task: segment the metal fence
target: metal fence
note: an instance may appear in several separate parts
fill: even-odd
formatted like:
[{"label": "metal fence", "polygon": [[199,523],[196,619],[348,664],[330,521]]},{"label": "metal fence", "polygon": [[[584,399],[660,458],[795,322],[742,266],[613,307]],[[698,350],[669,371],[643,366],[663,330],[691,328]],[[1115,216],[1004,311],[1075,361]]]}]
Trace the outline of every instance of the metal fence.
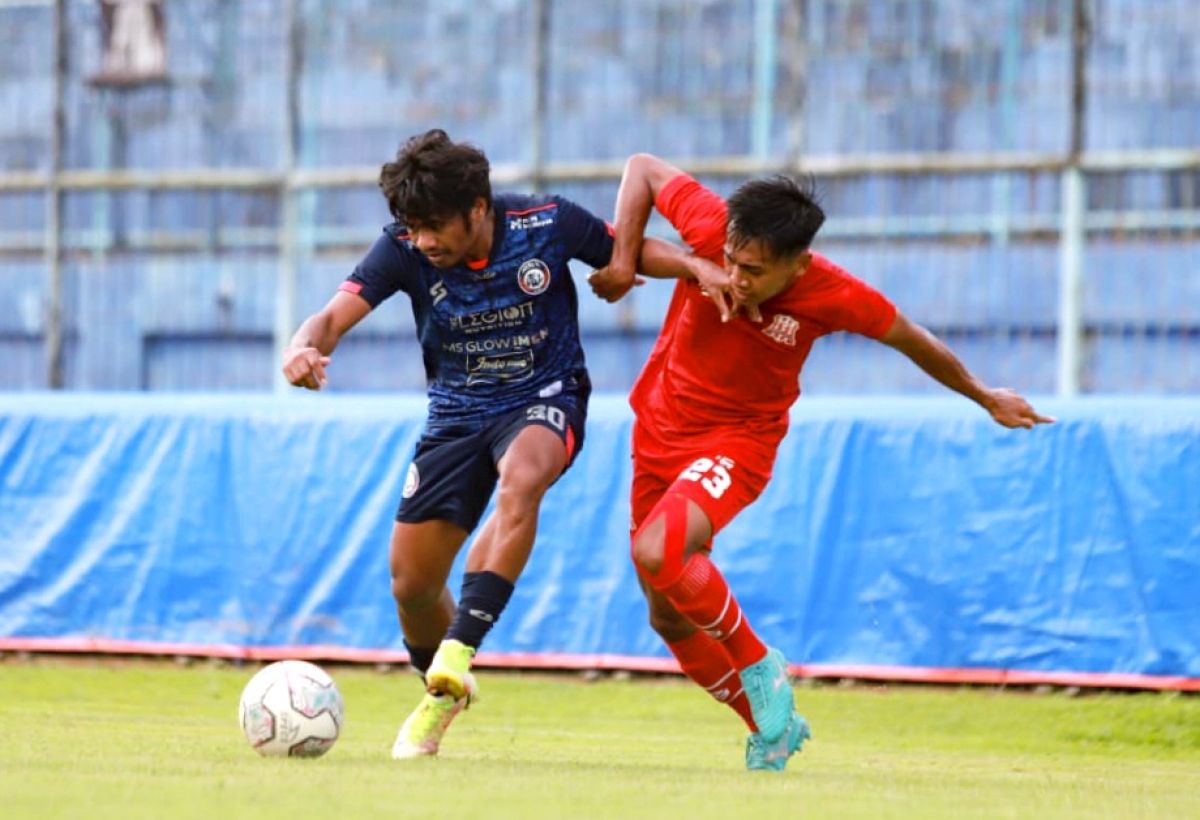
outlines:
[{"label": "metal fence", "polygon": [[[11,389],[268,389],[277,382],[276,351],[302,317],[325,301],[389,218],[374,183],[379,165],[408,134],[438,125],[487,149],[499,188],[556,190],[608,216],[624,158],[637,150],[664,155],[726,192],[751,175],[792,169],[814,174],[831,217],[817,248],[891,295],[906,312],[946,338],[982,378],[1033,392],[1196,392],[1200,385],[1200,17],[1186,0],[634,0],[597,4],[584,0],[391,2],[383,0],[170,0],[165,3],[166,81],[128,86],[100,85],[102,5],[91,0],[0,0],[0,345]],[[626,389],[656,334],[670,289],[654,282],[615,307],[584,297],[580,315],[593,376],[601,388]],[[357,390],[419,388],[423,379],[406,306],[389,303],[348,336],[335,358],[334,387]],[[839,335],[820,342],[804,377],[808,392],[871,392],[934,389],[913,366],[878,345]]]}]

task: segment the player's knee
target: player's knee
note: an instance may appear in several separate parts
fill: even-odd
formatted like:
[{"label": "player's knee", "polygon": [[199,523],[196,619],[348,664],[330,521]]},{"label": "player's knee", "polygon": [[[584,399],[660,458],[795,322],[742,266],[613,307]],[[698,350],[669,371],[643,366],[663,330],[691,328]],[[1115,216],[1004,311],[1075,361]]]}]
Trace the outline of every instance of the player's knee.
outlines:
[{"label": "player's knee", "polygon": [[496,505],[504,509],[536,509],[548,489],[549,481],[540,480],[537,476],[529,475],[527,476],[513,476],[507,480],[503,480],[497,485]]},{"label": "player's knee", "polygon": [[656,576],[662,569],[664,554],[664,545],[662,535],[662,528],[650,528],[644,525],[634,533],[631,543],[631,558],[639,570],[648,577]]},{"label": "player's knee", "polygon": [[497,505],[506,509],[523,509],[535,511],[558,472],[553,466],[524,461],[506,464],[500,476],[497,487]]},{"label": "player's knee", "polygon": [[652,587],[662,589],[674,582],[681,574],[688,551],[687,519],[689,502],[684,496],[670,493],[660,500],[634,534],[632,541],[632,558],[639,571]]},{"label": "player's knee", "polygon": [[392,575],[392,595],[398,607],[406,613],[417,613],[434,608],[439,605],[442,589],[441,585],[431,584],[421,578],[400,572]]}]

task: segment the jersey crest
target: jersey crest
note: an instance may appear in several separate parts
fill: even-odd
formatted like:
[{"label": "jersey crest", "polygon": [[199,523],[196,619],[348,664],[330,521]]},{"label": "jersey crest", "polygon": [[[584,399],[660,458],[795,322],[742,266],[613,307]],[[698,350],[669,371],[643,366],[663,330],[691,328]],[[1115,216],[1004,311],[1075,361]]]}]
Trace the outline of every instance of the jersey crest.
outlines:
[{"label": "jersey crest", "polygon": [[796,334],[800,327],[799,322],[792,317],[784,314],[776,314],[769,325],[763,329],[763,333],[775,341],[792,347],[796,346]]},{"label": "jersey crest", "polygon": [[551,280],[551,273],[549,267],[541,260],[536,258],[525,261],[518,270],[517,279],[520,288],[526,295],[535,296],[540,294],[548,288]]}]

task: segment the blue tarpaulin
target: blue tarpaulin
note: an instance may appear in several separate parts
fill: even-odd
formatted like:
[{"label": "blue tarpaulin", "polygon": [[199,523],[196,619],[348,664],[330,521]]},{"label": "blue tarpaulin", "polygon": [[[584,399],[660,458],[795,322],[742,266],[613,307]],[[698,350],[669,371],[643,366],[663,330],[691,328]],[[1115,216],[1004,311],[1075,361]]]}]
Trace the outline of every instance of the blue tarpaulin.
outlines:
[{"label": "blue tarpaulin", "polygon": [[[1060,421],[1031,431],[1005,431],[965,399],[876,398],[836,400],[804,397],[797,405],[767,492],[717,537],[714,555],[758,631],[800,667],[959,670],[1200,677],[1200,399],[1124,398],[1037,402]],[[189,646],[196,651],[331,648],[364,654],[402,651],[387,571],[387,544],[409,457],[424,420],[424,398],[335,395],[172,395],[19,393],[0,395],[0,647],[122,648]],[[650,630],[628,554],[631,413],[620,395],[593,398],[585,448],[571,471],[551,489],[543,506],[536,549],[511,603],[485,646],[492,658],[666,659],[668,655]]]}]

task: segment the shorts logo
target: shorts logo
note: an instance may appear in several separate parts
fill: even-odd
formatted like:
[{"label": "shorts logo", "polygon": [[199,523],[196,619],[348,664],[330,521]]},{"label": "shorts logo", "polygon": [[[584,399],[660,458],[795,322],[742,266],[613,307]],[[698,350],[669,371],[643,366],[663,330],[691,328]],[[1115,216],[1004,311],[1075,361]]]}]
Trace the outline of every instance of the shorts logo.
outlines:
[{"label": "shorts logo", "polygon": [[529,259],[520,266],[517,275],[518,285],[524,293],[533,296],[541,294],[548,288],[551,278],[551,272],[547,265],[540,259]]},{"label": "shorts logo", "polygon": [[416,462],[411,462],[407,472],[405,483],[402,492],[402,497],[406,499],[413,497],[419,488],[420,484],[420,477]]}]

